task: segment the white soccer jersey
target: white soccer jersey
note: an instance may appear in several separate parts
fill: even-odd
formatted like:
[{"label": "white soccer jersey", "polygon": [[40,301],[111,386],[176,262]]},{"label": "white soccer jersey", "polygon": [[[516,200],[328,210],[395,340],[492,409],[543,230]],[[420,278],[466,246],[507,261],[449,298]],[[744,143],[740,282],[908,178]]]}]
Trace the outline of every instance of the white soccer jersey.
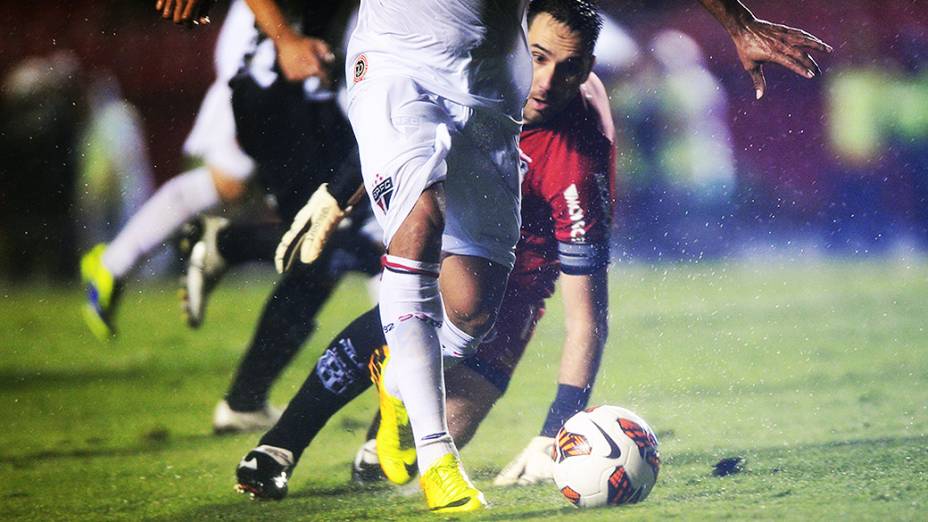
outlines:
[{"label": "white soccer jersey", "polygon": [[428,91],[465,106],[490,109],[520,122],[523,107],[531,85],[532,69],[525,36],[525,14],[528,0],[361,0],[357,26],[349,44],[347,66],[348,88],[353,81],[384,76],[401,76],[413,79]]}]

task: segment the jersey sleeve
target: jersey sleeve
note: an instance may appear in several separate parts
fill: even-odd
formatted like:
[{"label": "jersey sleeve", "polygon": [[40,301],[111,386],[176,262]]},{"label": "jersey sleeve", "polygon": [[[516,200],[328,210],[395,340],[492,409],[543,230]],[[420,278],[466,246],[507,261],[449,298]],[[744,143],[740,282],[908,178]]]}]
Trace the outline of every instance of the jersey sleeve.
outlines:
[{"label": "jersey sleeve", "polygon": [[591,274],[609,264],[609,239],[613,204],[612,187],[613,158],[612,143],[600,135],[596,144],[586,143],[582,150],[578,148],[569,148],[563,155],[563,161],[559,162],[560,172],[548,188],[547,196],[550,204],[561,269],[563,273],[573,275]]}]

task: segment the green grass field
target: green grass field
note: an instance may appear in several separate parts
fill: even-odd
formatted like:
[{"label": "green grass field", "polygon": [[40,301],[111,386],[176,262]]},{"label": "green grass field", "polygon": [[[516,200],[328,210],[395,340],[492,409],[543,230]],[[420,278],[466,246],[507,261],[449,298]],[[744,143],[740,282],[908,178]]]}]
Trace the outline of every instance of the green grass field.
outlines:
[{"label": "green grass field", "polygon": [[[614,519],[926,520],[928,509],[928,261],[873,261],[857,262],[619,266],[611,280],[612,307],[611,336],[593,402],[625,405],[648,419],[661,438],[664,465],[653,495],[639,506],[583,511],[566,504],[553,485],[511,489],[492,488],[492,477],[538,431],[553,393],[563,329],[561,305],[555,297],[510,390],[462,454],[468,467],[494,508],[471,518],[497,520],[557,518]],[[216,438],[210,432],[211,410],[226,388],[268,290],[269,276],[239,275],[218,291],[203,330],[191,333],[181,322],[172,286],[155,284],[129,287],[120,318],[121,336],[115,343],[101,345],[85,331],[79,317],[80,291],[31,287],[0,290],[0,401],[3,418],[0,434],[0,518],[43,520],[161,519],[368,520],[438,519],[425,512],[422,498],[385,487],[362,489],[348,482],[350,461],[362,438],[375,401],[371,391],[333,419],[305,455],[291,482],[291,495],[281,503],[255,503],[233,493],[235,464],[259,437],[254,434]],[[297,389],[326,341],[367,304],[363,281],[347,280],[320,319],[320,330],[274,390],[274,403],[284,403]],[[746,458],[745,472],[722,478],[711,476],[712,464],[729,455]]]}]

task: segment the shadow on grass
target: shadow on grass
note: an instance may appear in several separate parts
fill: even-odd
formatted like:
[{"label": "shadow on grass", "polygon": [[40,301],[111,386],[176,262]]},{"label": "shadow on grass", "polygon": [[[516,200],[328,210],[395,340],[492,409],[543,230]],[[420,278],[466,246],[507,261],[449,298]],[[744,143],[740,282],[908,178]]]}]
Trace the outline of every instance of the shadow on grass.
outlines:
[{"label": "shadow on grass", "polygon": [[388,493],[394,493],[395,487],[385,482],[359,485],[350,482],[346,482],[341,484],[332,486],[314,486],[306,487],[300,490],[292,491],[288,496],[289,499],[294,499],[318,497],[331,497],[339,495],[375,494]]},{"label": "shadow on grass", "polygon": [[125,367],[127,368],[71,370],[73,369],[58,369],[22,372],[14,372],[8,371],[0,372],[0,392],[7,392],[37,389],[45,390],[50,389],[70,389],[77,387],[103,383],[126,382],[132,382],[152,374],[150,369],[139,367]]},{"label": "shadow on grass", "polygon": [[384,504],[384,500],[390,498],[381,494],[372,494],[367,490],[339,493],[334,497],[325,497],[323,490],[312,488],[309,493],[301,496],[292,495],[283,501],[250,501],[245,496],[217,503],[205,504],[184,512],[167,514],[149,519],[159,521],[194,520],[407,520],[418,515],[427,515],[417,502],[410,500],[402,507],[394,503]]},{"label": "shadow on grass", "polygon": [[865,448],[865,453],[871,453],[878,447],[909,447],[928,446],[928,435],[923,436],[895,437],[886,437],[826,442],[821,443],[759,448],[733,448],[729,450],[719,448],[704,452],[694,452],[664,455],[664,465],[685,465],[705,463],[708,471],[718,458],[732,455],[745,455],[764,460],[775,459],[784,455],[801,454],[811,454],[815,452],[826,452],[830,450]]},{"label": "shadow on grass", "polygon": [[157,437],[152,437],[148,434],[143,435],[139,443],[135,445],[126,447],[82,448],[56,449],[47,449],[31,453],[11,455],[0,455],[0,465],[5,464],[11,465],[15,468],[28,468],[43,463],[65,459],[81,459],[127,457],[158,454],[179,449],[180,447],[198,444],[208,440],[216,440],[216,436],[211,433],[202,433],[177,436],[168,435],[163,438]]},{"label": "shadow on grass", "polygon": [[492,520],[496,521],[515,520],[537,518],[547,518],[554,519],[565,516],[570,513],[575,512],[573,508],[565,504],[563,507],[554,507],[542,509],[537,509],[529,511],[514,512],[508,512],[496,514],[491,510],[487,511],[485,515],[480,517],[483,520]]},{"label": "shadow on grass", "polygon": [[[290,496],[284,501],[250,501],[242,497],[234,502],[226,502],[203,505],[188,511],[161,516],[152,520],[248,520],[267,519],[292,520],[296,519],[315,520],[406,520],[414,519],[433,520],[449,519],[449,516],[439,517],[428,512],[420,496],[406,497],[390,493],[390,486],[377,490],[346,486],[342,487],[308,488]],[[513,508],[497,510],[492,508],[486,511],[465,514],[469,519],[497,521],[547,518],[554,519],[574,511],[566,505],[562,506],[513,512]]]}]

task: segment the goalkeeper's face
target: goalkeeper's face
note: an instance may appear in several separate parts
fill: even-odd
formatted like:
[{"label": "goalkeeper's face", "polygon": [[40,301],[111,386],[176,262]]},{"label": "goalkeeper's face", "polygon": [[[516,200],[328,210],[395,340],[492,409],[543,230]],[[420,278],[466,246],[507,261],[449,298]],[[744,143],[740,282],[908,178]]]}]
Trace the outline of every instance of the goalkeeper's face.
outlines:
[{"label": "goalkeeper's face", "polygon": [[528,41],[533,63],[533,79],[531,91],[522,116],[527,125],[537,125],[543,123],[562,111],[569,102],[578,94],[580,86],[587,80],[594,62],[594,56],[584,48],[584,43],[581,35],[546,13],[540,13],[532,20],[528,34]]}]

